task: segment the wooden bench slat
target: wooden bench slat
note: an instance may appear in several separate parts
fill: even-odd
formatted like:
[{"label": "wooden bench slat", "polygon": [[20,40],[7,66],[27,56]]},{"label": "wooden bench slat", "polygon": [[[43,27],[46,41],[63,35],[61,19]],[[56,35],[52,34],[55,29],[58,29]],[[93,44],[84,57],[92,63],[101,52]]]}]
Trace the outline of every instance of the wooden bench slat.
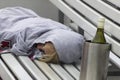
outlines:
[{"label": "wooden bench slat", "polygon": [[[77,80],[79,80],[80,72],[81,71],[79,71],[71,64],[67,64],[69,65],[66,64],[64,65],[63,65],[66,70]],[[80,66],[79,65],[79,67],[80,67]]]},{"label": "wooden bench slat", "polygon": [[19,59],[26,68],[30,73],[31,74],[33,75],[36,80],[48,80],[46,76],[45,78],[45,76],[36,66],[31,60],[29,60],[31,59],[26,56],[20,56],[18,57]]},{"label": "wooden bench slat", "polygon": [[34,60],[34,61],[37,65],[42,71],[43,72],[48,76],[50,80],[62,80],[50,67],[47,63],[41,62],[37,60]]},{"label": "wooden bench slat", "polygon": [[107,4],[101,0],[84,0],[84,1],[99,11],[103,14],[107,16],[116,22],[120,24],[120,17],[119,19],[120,15],[120,11],[119,11]]},{"label": "wooden bench slat", "polygon": [[19,80],[32,80],[31,76],[26,72],[24,68],[20,65],[16,58],[11,54],[2,54],[1,56],[5,62],[15,75]]},{"label": "wooden bench slat", "polygon": [[68,74],[66,70],[59,65],[55,64],[50,64],[51,67],[55,70],[57,74],[59,74],[60,77],[64,80],[74,80],[74,78]]},{"label": "wooden bench slat", "polygon": [[12,74],[6,66],[0,58],[0,76],[1,76],[3,80],[16,80]]}]

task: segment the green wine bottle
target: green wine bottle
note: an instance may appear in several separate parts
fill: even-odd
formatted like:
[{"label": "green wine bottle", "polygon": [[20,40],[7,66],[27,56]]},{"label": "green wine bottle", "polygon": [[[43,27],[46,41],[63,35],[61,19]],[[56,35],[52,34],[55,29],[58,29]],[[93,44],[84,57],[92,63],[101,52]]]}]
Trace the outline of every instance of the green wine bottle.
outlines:
[{"label": "green wine bottle", "polygon": [[92,42],[95,43],[105,44],[106,42],[106,40],[104,34],[104,28],[105,18],[100,18],[98,22],[98,26],[97,31],[94,38],[93,38]]}]

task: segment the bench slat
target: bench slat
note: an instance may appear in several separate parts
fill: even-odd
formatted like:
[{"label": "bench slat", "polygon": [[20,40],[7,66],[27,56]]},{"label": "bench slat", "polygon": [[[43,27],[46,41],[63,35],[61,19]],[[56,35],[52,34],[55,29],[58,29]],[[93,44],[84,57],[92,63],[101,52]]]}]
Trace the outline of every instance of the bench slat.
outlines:
[{"label": "bench slat", "polygon": [[55,64],[50,64],[51,67],[55,70],[57,74],[59,74],[60,77],[64,80],[74,80],[74,78],[68,74],[68,73],[64,68],[59,65]]},{"label": "bench slat", "polygon": [[75,64],[76,67],[80,72],[81,66],[80,64]]},{"label": "bench slat", "polygon": [[112,62],[116,65],[118,65],[116,66],[120,68],[120,58],[115,55],[111,52],[110,53],[110,57]]},{"label": "bench slat", "polygon": [[108,1],[119,7],[120,7],[120,0],[105,0]]},{"label": "bench slat", "polygon": [[[66,64],[62,66],[77,80],[79,80],[80,72],[81,71],[79,71],[71,64],[72,65],[68,64],[69,65]],[[79,65],[79,67],[80,67],[80,66]]]},{"label": "bench slat", "polygon": [[15,75],[19,80],[32,80],[31,76],[26,72],[24,68],[20,65],[16,58],[11,54],[2,54],[1,56],[5,62]]},{"label": "bench slat", "polygon": [[0,76],[1,76],[3,80],[16,80],[9,70],[0,58]]},{"label": "bench slat", "polygon": [[107,4],[101,0],[84,0],[84,1],[99,11],[103,14],[107,16],[116,22],[120,24],[120,17],[119,19],[120,15],[120,11],[119,11]]},{"label": "bench slat", "polygon": [[37,60],[34,60],[34,61],[41,70],[48,76],[50,80],[62,80],[50,67],[47,63],[41,62]]},{"label": "bench slat", "polygon": [[20,56],[18,57],[19,59],[26,68],[28,71],[28,73],[29,71],[31,75],[32,74],[36,80],[48,80],[46,76],[45,78],[45,76],[36,66],[31,60],[31,59],[26,56]]},{"label": "bench slat", "polygon": [[[53,4],[59,8],[63,13],[64,11],[65,16],[66,15],[77,24],[84,30],[91,34],[93,37],[96,32],[96,28],[91,24],[87,21],[81,16],[78,14],[73,10],[66,4],[61,0],[50,0]],[[88,27],[89,26],[91,27]]]}]

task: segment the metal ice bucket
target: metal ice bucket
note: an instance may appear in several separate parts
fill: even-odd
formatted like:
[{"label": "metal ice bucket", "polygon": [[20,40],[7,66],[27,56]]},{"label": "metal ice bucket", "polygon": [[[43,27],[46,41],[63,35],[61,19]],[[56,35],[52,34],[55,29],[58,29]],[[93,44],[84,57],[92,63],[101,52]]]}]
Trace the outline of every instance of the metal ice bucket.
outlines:
[{"label": "metal ice bucket", "polygon": [[82,59],[81,64],[80,79],[81,80],[107,80],[107,76],[108,66],[109,58],[110,44],[103,44],[93,43],[89,41],[86,41],[84,47]]}]

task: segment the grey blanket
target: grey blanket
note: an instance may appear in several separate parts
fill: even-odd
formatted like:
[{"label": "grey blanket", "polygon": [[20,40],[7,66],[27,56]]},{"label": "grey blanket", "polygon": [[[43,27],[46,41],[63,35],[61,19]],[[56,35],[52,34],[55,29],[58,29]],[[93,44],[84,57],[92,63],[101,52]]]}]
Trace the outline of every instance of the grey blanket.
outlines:
[{"label": "grey blanket", "polygon": [[32,10],[20,7],[7,7],[9,8],[4,8],[0,10],[0,42],[6,40],[10,40],[12,45],[12,48],[9,50],[16,55],[29,55],[32,53],[34,53],[34,57],[40,56],[42,55],[40,51],[33,47],[34,44],[37,43],[44,43],[48,41],[51,41],[54,45],[59,57],[60,61],[66,63],[70,63],[75,62],[81,57],[82,49],[84,41],[84,40],[83,36],[73,31],[69,28],[66,26],[62,24],[57,22],[50,19],[43,18],[39,16],[34,12]]}]

